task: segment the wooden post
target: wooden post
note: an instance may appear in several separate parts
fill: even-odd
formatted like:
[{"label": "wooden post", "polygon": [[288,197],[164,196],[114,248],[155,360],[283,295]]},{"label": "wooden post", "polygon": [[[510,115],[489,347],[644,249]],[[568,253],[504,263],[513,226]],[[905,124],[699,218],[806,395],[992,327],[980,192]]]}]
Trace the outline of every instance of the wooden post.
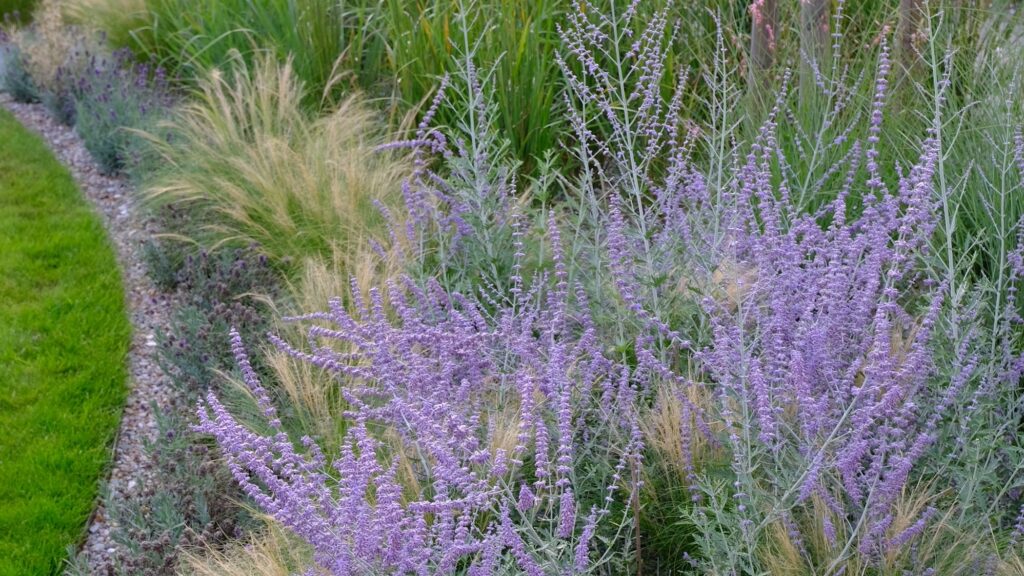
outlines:
[{"label": "wooden post", "polygon": [[776,43],[779,29],[777,4],[776,0],[753,0],[749,8],[752,18],[751,41],[749,69],[752,87],[761,87],[767,79],[767,74],[773,65],[777,48]]}]

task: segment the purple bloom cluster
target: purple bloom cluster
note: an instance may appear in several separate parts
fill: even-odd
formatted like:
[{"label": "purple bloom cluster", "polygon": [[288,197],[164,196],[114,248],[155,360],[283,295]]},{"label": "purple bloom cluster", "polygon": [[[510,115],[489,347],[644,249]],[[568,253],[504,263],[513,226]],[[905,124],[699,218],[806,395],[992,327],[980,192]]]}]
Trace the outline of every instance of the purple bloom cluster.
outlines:
[{"label": "purple bloom cluster", "polygon": [[[829,512],[822,520],[828,545],[871,562],[922,534],[935,512],[930,509],[897,528],[899,506],[922,464],[979,378],[976,340],[970,333],[957,345],[951,367],[936,367],[937,327],[947,300],[947,285],[931,279],[923,266],[939,219],[935,178],[941,150],[937,135],[928,133],[920,145],[920,157],[893,179],[884,178],[880,150],[891,66],[887,41],[881,38],[877,74],[863,134],[841,118],[855,117],[845,70],[836,70],[836,80],[819,77],[819,88],[833,97],[822,129],[839,133],[820,144],[838,159],[813,179],[795,176],[790,153],[780,141],[780,122],[796,122],[786,105],[790,75],[784,73],[782,91],[748,150],[730,149],[731,163],[723,172],[699,167],[693,150],[710,143],[683,116],[680,103],[683,81],[667,100],[660,95],[667,42],[674,36],[663,13],[654,16],[652,25],[634,39],[633,10],[605,15],[587,3],[561,32],[569,56],[560,62],[568,81],[567,106],[591,196],[608,208],[594,234],[604,234],[610,280],[629,317],[619,319],[620,326],[636,321],[638,361],[663,381],[678,379],[671,366],[680,351],[691,350],[689,373],[708,387],[713,406],[682,405],[683,466],[691,484],[699,526],[735,544],[721,565],[735,566],[744,541],[751,552],[768,527],[780,522],[800,548],[801,529],[823,501]],[[734,514],[722,510],[718,483],[695,467],[690,444],[698,434],[725,447],[735,479],[727,491]],[[694,345],[670,315],[677,309],[681,285],[699,298],[713,332],[704,346]],[[1021,377],[1020,361],[1007,350],[1004,372],[991,379],[1012,385]],[[836,181],[831,200],[809,214],[802,203],[808,187],[818,197]],[[806,161],[807,152],[796,139],[797,162]],[[714,418],[722,432],[713,434],[705,422]],[[680,279],[657,280],[676,270]]]},{"label": "purple bloom cluster", "polygon": [[[317,564],[335,574],[448,574],[461,565],[476,575],[494,574],[510,568],[529,574],[582,573],[599,563],[595,536],[617,500],[626,500],[638,486],[629,471],[639,468],[643,446],[637,419],[638,374],[602,353],[592,323],[586,314],[571,313],[565,271],[560,261],[551,282],[540,278],[516,305],[489,317],[473,299],[444,291],[435,282],[421,288],[410,280],[389,285],[385,295],[375,290],[364,296],[354,289],[352,313],[335,300],[328,311],[292,319],[310,323],[308,350],[300,350],[275,337],[273,342],[288,353],[337,377],[352,426],[339,458],[329,459],[308,436],[298,448],[284,431],[271,399],[253,372],[239,336],[233,335],[238,367],[272,429],[270,436],[258,434],[235,419],[213,393],[200,408],[198,430],[216,438],[238,482],[258,505],[312,545]],[[582,459],[582,450],[615,459],[610,465]]]},{"label": "purple bloom cluster", "polygon": [[[835,504],[839,517],[851,520],[845,533],[857,535],[859,551],[870,556],[881,551],[899,499],[913,467],[935,439],[935,423],[959,396],[966,377],[954,382],[937,396],[929,386],[933,372],[931,338],[943,301],[941,289],[915,285],[918,256],[926,251],[936,222],[932,176],[939,152],[933,141],[925,141],[921,157],[891,192],[883,186],[875,168],[869,170],[860,218],[849,218],[846,209],[860,158],[854,154],[847,169],[850,176],[834,201],[815,215],[800,214],[770,176],[777,153],[773,120],[769,120],[746,160],[734,191],[732,241],[724,257],[754,278],[737,307],[710,297],[705,301],[714,326],[713,343],[699,355],[716,387],[719,410],[728,424],[728,444],[742,491],[754,491],[762,475],[775,481],[772,516],[817,496]],[[754,510],[747,508],[754,522],[763,521]]]}]

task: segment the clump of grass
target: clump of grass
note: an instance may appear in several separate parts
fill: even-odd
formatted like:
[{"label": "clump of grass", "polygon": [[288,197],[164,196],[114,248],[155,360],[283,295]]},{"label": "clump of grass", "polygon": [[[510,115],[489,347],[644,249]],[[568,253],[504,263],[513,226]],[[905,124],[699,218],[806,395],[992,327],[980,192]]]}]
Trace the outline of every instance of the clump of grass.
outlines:
[{"label": "clump of grass", "polygon": [[221,549],[192,550],[185,553],[179,574],[195,576],[290,576],[310,567],[311,563],[311,552],[306,545],[270,518],[264,518],[265,528],[247,538],[233,542]]},{"label": "clump of grass", "polygon": [[231,71],[215,71],[201,83],[197,99],[186,104],[179,114],[165,124],[169,138],[149,138],[166,165],[147,188],[148,197],[158,203],[190,207],[204,219],[194,232],[207,245],[234,243],[254,244],[275,263],[298,268],[308,256],[335,262],[347,262],[367,235],[384,224],[375,203],[388,203],[400,189],[400,181],[407,171],[405,162],[392,154],[376,151],[381,135],[372,113],[357,95],[349,97],[328,115],[318,119],[301,107],[306,89],[292,68],[291,59],[284,62],[265,55],[251,68],[240,62]]},{"label": "clump of grass", "polygon": [[311,89],[305,103],[316,106],[322,92],[330,92],[336,78],[336,62],[346,49],[349,36],[365,33],[365,24],[346,20],[346,4],[328,0],[278,0],[259,2],[244,0],[206,0],[199,2],[188,0],[71,0],[68,10],[73,19],[104,31],[115,46],[129,48],[168,67],[174,75],[191,84],[203,79],[211,70],[227,66],[239,57],[251,66],[266,56],[279,59],[292,58],[293,73]]},{"label": "clump of grass", "polygon": [[[558,114],[560,84],[555,56],[558,40],[556,26],[570,3],[561,1],[552,2],[475,0],[442,0],[420,3],[412,3],[393,0],[386,3],[386,10],[381,16],[383,32],[394,54],[396,89],[400,97],[409,105],[423,101],[433,92],[441,75],[456,70],[463,53],[471,50],[482,75],[488,75],[497,89],[494,94],[495,110],[494,124],[503,137],[509,140],[513,154],[527,164],[527,170],[554,146],[565,127],[564,118]],[[453,126],[460,114],[456,109],[442,109],[438,121]]]}]

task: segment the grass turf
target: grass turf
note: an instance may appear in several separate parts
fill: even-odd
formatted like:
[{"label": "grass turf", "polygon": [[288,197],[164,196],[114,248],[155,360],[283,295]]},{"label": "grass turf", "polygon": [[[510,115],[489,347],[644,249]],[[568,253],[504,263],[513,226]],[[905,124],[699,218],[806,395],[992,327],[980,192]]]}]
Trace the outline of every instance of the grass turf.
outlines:
[{"label": "grass turf", "polygon": [[125,358],[130,336],[119,269],[100,221],[81,196],[68,172],[59,164],[39,138],[23,129],[8,112],[0,110],[0,576],[59,573],[68,545],[79,542],[98,491],[98,481],[110,457],[110,445],[118,425],[126,392]]}]

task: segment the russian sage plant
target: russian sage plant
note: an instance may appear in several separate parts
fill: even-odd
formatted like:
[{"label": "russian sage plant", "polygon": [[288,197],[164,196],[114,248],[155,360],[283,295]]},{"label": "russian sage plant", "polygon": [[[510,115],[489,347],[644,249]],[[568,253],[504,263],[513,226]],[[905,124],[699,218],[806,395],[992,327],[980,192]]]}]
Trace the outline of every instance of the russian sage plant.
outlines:
[{"label": "russian sage plant", "polygon": [[[1004,393],[1020,378],[1020,364],[1003,329],[1001,370],[981,372],[971,336],[950,348],[935,327],[946,318],[949,285],[926,265],[943,195],[934,178],[941,159],[941,135],[935,128],[921,137],[918,159],[890,175],[880,160],[891,64],[885,36],[881,37],[874,91],[863,123],[852,96],[860,90],[837,60],[830,75],[817,70],[815,79],[826,105],[813,139],[805,135],[789,107],[789,74],[785,72],[777,101],[748,146],[735,146],[728,88],[716,93],[710,126],[697,126],[682,115],[683,78],[668,99],[658,90],[673,29],[665,10],[641,34],[634,33],[635,4],[620,13],[602,13],[585,3],[562,32],[566,53],[561,62],[570,89],[567,100],[580,163],[581,229],[589,229],[606,256],[586,273],[598,289],[613,285],[621,310],[615,320],[619,338],[633,336],[637,361],[670,382],[676,370],[679,386],[706,389],[704,404],[681,412],[682,460],[693,503],[683,510],[698,552],[689,558],[696,569],[712,573],[853,572],[871,567],[887,573],[919,566],[963,569],[986,553],[971,551],[959,559],[934,544],[947,535],[945,519],[965,504],[944,496],[937,469],[951,446],[936,443],[966,421],[958,406],[998,388],[1001,407],[1013,406],[1011,422],[1019,422],[1019,401]],[[997,477],[1015,483],[1014,434],[984,453],[998,460],[1011,459]],[[690,327],[675,317],[686,298],[700,302],[703,318]],[[712,457],[698,463],[691,444],[700,435],[717,447]],[[948,72],[938,78],[937,107],[949,85]],[[725,63],[717,61],[705,81],[716,83]],[[1016,514],[1012,496],[995,505]],[[695,344],[703,320],[711,333]],[[974,519],[989,522],[991,511]]]},{"label": "russian sage plant", "polygon": [[[215,395],[209,395],[199,412],[199,430],[215,437],[242,488],[263,509],[312,545],[318,566],[338,575],[378,573],[427,574],[451,573],[458,568],[475,575],[516,572],[534,575],[572,573],[620,573],[628,556],[632,495],[639,489],[642,443],[636,407],[643,374],[603,354],[588,314],[570,309],[570,293],[559,248],[555,248],[556,272],[549,283],[539,280],[527,289],[514,277],[514,302],[491,317],[473,299],[443,290],[436,282],[421,288],[410,280],[390,284],[386,293],[353,294],[354,313],[335,300],[328,311],[294,319],[311,323],[308,349],[299,350],[276,338],[275,343],[290,354],[334,375],[349,406],[349,437],[337,458],[329,459],[310,438],[302,438],[300,450],[286,434],[269,396],[252,371],[240,338],[234,335],[235,351],[242,374],[269,422],[271,435],[259,435],[233,417]],[[555,227],[551,244],[561,245]]]},{"label": "russian sage plant", "polygon": [[[411,149],[414,166],[413,174],[402,184],[404,211],[400,218],[381,207],[391,224],[388,238],[391,248],[397,248],[417,277],[437,276],[447,289],[472,292],[479,286],[487,286],[496,294],[506,293],[511,287],[515,217],[518,189],[516,178],[518,164],[510,158],[508,141],[499,137],[495,128],[494,88],[491,74],[476,67],[470,39],[466,38],[458,49],[462,55],[453,82],[450,76],[443,77],[432,100],[412,138],[384,145],[384,149]],[[458,121],[445,132],[433,126],[435,116],[447,109]]]},{"label": "russian sage plant", "polygon": [[3,71],[3,88],[17,102],[31,103],[37,101],[39,97],[39,92],[25,66],[24,59],[19,49],[9,46],[5,51],[5,59]]}]

